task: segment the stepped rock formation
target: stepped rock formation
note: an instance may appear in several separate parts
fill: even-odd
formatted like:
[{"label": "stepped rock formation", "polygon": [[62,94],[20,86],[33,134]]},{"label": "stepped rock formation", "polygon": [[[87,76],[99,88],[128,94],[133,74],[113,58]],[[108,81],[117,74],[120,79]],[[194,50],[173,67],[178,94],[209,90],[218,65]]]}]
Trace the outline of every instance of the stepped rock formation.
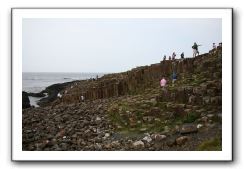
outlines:
[{"label": "stepped rock formation", "polygon": [[[127,72],[104,75],[103,77],[96,79],[76,81],[70,83],[59,91],[63,97],[59,98],[52,98],[53,101],[45,104],[40,107],[23,109],[23,150],[98,150],[178,150],[221,150],[222,116],[222,50],[219,46],[217,49],[193,58],[188,58],[181,60],[165,61],[147,66],[138,67]],[[166,90],[162,90],[158,84],[162,76],[166,77],[168,83]],[[178,79],[174,85],[171,82],[172,71],[177,72]],[[81,100],[81,96],[85,97],[84,101]]]},{"label": "stepped rock formation", "polygon": [[[213,69],[217,66],[215,62],[208,61],[205,59],[211,55],[207,53],[202,55],[195,58],[188,58],[181,60],[177,60],[173,61],[169,60],[161,61],[160,63],[147,66],[139,67],[126,72],[114,74],[109,74],[102,77],[97,80],[90,80],[77,82],[70,85],[69,87],[62,91],[63,99],[62,97],[62,102],[67,103],[81,102],[81,96],[84,96],[86,100],[104,99],[105,98],[122,96],[128,94],[133,94],[141,91],[151,87],[156,81],[158,86],[159,81],[162,76],[169,77],[172,75],[173,70],[177,73],[180,79],[178,80],[184,79],[185,76],[196,73],[202,73],[205,77],[212,76],[209,78],[219,78],[220,74]],[[215,54],[216,55],[221,54],[221,50],[219,47]],[[210,74],[206,73],[206,71],[214,72]],[[219,89],[221,90],[221,84]]]}]

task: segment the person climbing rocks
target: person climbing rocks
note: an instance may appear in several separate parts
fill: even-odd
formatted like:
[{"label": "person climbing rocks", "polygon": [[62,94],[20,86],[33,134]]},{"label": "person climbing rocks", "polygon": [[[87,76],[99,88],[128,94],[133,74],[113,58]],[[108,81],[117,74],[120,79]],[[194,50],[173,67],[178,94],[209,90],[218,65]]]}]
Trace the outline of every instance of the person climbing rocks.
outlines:
[{"label": "person climbing rocks", "polygon": [[177,79],[177,75],[174,71],[173,73],[172,78],[172,86],[174,86],[174,84]]},{"label": "person climbing rocks", "polygon": [[166,60],[166,55],[164,55],[163,60]]},{"label": "person climbing rocks", "polygon": [[84,102],[84,98],[85,99],[83,95],[81,97],[81,102]]},{"label": "person climbing rocks", "polygon": [[169,60],[171,60],[171,56],[169,56]]},{"label": "person climbing rocks", "polygon": [[162,89],[162,90],[166,90],[165,89],[167,82],[165,78],[163,76],[162,79],[160,81],[160,85]]},{"label": "person climbing rocks", "polygon": [[180,56],[181,56],[181,59],[184,59],[184,52],[182,52]]},{"label": "person climbing rocks", "polygon": [[57,95],[58,98],[62,98],[62,96],[59,92]]},{"label": "person climbing rocks", "polygon": [[192,45],[193,53],[193,57],[197,57],[195,56],[199,55],[198,46],[202,46],[201,45],[197,45],[197,43],[195,41],[193,47]]},{"label": "person climbing rocks", "polygon": [[176,56],[175,52],[173,52],[172,56],[172,60],[175,60]]}]

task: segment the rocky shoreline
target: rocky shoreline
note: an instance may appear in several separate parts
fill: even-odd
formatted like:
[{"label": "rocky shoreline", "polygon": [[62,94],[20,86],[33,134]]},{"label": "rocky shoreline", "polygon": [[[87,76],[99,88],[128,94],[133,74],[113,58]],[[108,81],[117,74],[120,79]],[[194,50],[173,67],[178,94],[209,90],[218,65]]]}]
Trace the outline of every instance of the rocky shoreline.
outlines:
[{"label": "rocky shoreline", "polygon": [[23,91],[22,94],[22,102],[23,108],[27,108],[31,107],[30,102],[27,98],[29,96],[39,98],[41,98],[37,104],[40,106],[44,106],[52,102],[57,99],[57,94],[63,90],[71,84],[75,83],[78,81],[76,80],[74,81],[54,84],[49,86],[40,92],[39,93],[35,93]]},{"label": "rocky shoreline", "polygon": [[[22,149],[26,151],[130,151],[138,150],[143,151],[189,151],[208,150],[221,151],[222,147],[221,137],[222,133],[222,81],[221,77],[222,71],[222,63],[221,61],[222,49],[218,47],[218,50],[207,53],[194,58],[172,61],[163,61],[159,64],[148,66],[140,67],[127,72],[117,74],[107,75],[96,80],[85,80],[53,85],[38,94],[48,93],[48,97],[41,101],[39,108],[25,108],[22,112],[22,138],[23,142]],[[176,67],[179,78],[174,86],[169,84],[166,91],[162,91],[159,86],[159,79],[162,74],[169,76],[172,71],[172,67]],[[58,93],[62,93],[62,98],[57,98]],[[84,101],[80,100],[81,94],[85,97]]]}]

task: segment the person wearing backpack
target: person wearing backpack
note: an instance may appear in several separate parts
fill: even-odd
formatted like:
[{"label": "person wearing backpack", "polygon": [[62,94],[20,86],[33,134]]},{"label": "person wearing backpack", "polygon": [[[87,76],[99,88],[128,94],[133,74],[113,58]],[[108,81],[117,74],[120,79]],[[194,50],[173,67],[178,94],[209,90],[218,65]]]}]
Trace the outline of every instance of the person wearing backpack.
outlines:
[{"label": "person wearing backpack", "polygon": [[193,47],[192,45],[193,53],[193,57],[197,57],[195,56],[199,55],[198,46],[202,46],[201,45],[197,45],[197,43],[195,41]]}]

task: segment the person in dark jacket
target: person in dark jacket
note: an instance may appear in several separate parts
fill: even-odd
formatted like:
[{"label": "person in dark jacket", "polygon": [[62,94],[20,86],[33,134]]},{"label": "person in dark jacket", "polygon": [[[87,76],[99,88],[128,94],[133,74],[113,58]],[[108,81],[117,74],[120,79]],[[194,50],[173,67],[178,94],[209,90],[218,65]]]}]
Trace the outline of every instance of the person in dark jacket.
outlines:
[{"label": "person in dark jacket", "polygon": [[166,56],[165,54],[163,60],[166,60]]},{"label": "person in dark jacket", "polygon": [[202,46],[201,45],[197,45],[197,43],[195,41],[193,47],[192,45],[193,53],[193,57],[198,56],[196,55],[200,55],[199,54],[198,46]]},{"label": "person in dark jacket", "polygon": [[173,73],[172,78],[172,84],[174,87],[174,84],[177,79],[177,75],[174,71]]},{"label": "person in dark jacket", "polygon": [[184,52],[182,52],[180,56],[181,56],[181,59],[184,59]]},{"label": "person in dark jacket", "polygon": [[175,52],[173,52],[172,56],[172,60],[175,60],[176,56]]}]

